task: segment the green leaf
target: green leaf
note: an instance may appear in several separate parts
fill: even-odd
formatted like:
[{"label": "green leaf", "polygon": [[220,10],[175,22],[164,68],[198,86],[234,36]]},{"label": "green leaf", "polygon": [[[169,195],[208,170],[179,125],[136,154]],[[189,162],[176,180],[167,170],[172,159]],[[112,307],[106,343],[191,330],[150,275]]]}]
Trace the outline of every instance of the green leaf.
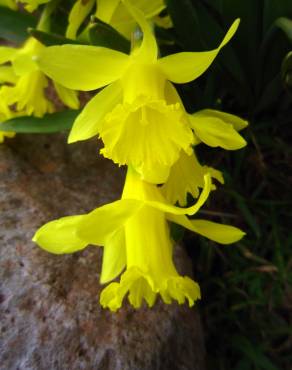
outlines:
[{"label": "green leaf", "polygon": [[[272,85],[272,80],[277,78],[280,71],[282,62],[285,56],[290,50],[290,42],[292,41],[292,37],[289,41],[288,34],[288,24],[284,18],[278,18],[270,27],[268,31],[264,36],[259,52],[258,58],[257,79],[256,87],[257,89],[257,101],[259,97],[262,99],[261,95],[265,94],[265,90],[267,90],[267,86]],[[279,90],[283,89],[280,83]],[[275,99],[273,100],[276,101],[277,96],[273,95]],[[261,102],[257,102],[258,105]],[[285,30],[287,32],[282,32]]]},{"label": "green leaf", "polygon": [[292,17],[292,13],[291,0],[265,0],[264,5],[262,9],[263,23],[263,30],[264,34],[267,31],[277,18],[284,17],[290,18]]},{"label": "green leaf", "polygon": [[[225,21],[216,8],[213,3],[185,0],[179,2],[175,0],[167,0],[168,10],[171,15],[178,43],[184,50],[203,51],[214,49],[222,40],[228,28],[231,24],[231,21]],[[232,40],[231,44],[226,46],[217,58],[213,66],[209,71],[209,76],[213,73],[218,80],[217,84],[222,85],[222,69],[226,79],[237,86],[237,90],[241,97],[250,94],[245,79],[244,73],[241,64],[234,51],[232,46],[236,45],[236,41]],[[214,101],[217,97],[217,94],[213,99]],[[219,65],[222,68],[218,71]],[[224,80],[223,84],[227,86]],[[217,88],[213,91],[216,93]],[[220,5],[217,2],[217,7]],[[232,21],[236,18],[235,16]]]},{"label": "green leaf", "polygon": [[191,51],[198,51],[203,49],[203,46],[200,33],[199,22],[198,16],[195,8],[191,0],[166,0],[165,2],[167,6],[168,12],[172,20],[178,43],[184,50]]},{"label": "green leaf", "polygon": [[[222,13],[226,22],[230,23],[233,22],[235,18],[240,18],[241,22],[233,42],[233,48],[236,53],[238,58],[241,62],[241,66],[245,73],[247,81],[252,87],[257,76],[256,63],[262,35],[262,1],[253,1],[231,0],[224,0],[223,3]],[[250,36],[252,32],[253,37]]]},{"label": "green leaf", "polygon": [[255,110],[256,113],[259,113],[269,109],[275,105],[280,97],[282,93],[282,86],[280,73],[279,73],[273,78],[271,78],[271,82],[270,80],[265,87],[261,96],[256,105]]},{"label": "green leaf", "polygon": [[279,368],[273,365],[273,363],[268,359],[270,358],[266,357],[259,346],[256,346],[249,341],[249,339],[243,336],[235,335],[237,336],[234,336],[232,341],[234,346],[248,358],[249,358],[258,369],[265,370],[279,370]]},{"label": "green leaf", "polygon": [[288,89],[292,92],[292,51],[288,53],[285,58],[282,65],[282,79]]},{"label": "green leaf", "polygon": [[108,24],[103,22],[95,17],[93,24],[89,26],[89,38],[92,45],[106,47],[119,51],[126,53],[130,53],[130,41],[128,40],[122,35]]},{"label": "green leaf", "polygon": [[65,110],[65,111],[49,114],[47,114],[41,118],[29,116],[25,116],[13,118],[4,122],[0,124],[1,131],[4,131],[20,133],[53,133],[57,132],[71,129],[74,121],[80,112],[80,110]]},{"label": "green leaf", "polygon": [[59,45],[68,44],[81,44],[78,41],[66,38],[62,36],[55,34],[44,32],[33,28],[29,28],[28,30],[29,34],[35,38],[43,44],[47,46]]},{"label": "green leaf", "polygon": [[30,27],[35,27],[37,22],[36,18],[29,14],[17,11],[14,11],[8,8],[0,7],[0,38],[13,42],[17,43],[21,43],[25,41],[28,36],[27,29]]},{"label": "green leaf", "polygon": [[292,20],[284,17],[280,17],[275,21],[275,25],[279,27],[286,35],[291,42],[292,42]]},{"label": "green leaf", "polygon": [[246,222],[253,231],[258,239],[261,235],[261,231],[259,226],[255,218],[249,208],[247,204],[245,199],[241,195],[234,191],[229,192],[235,200],[237,206]]},{"label": "green leaf", "polygon": [[[205,50],[213,49],[219,45],[226,33],[231,24],[227,22],[223,22],[222,17],[217,13],[215,8],[205,6],[203,2],[196,2],[196,10],[199,21],[201,35]],[[236,44],[236,35],[234,40],[232,40],[220,53],[215,62],[215,64],[220,63],[232,78],[240,85],[244,85],[245,81],[245,77],[240,63],[232,47]]]}]

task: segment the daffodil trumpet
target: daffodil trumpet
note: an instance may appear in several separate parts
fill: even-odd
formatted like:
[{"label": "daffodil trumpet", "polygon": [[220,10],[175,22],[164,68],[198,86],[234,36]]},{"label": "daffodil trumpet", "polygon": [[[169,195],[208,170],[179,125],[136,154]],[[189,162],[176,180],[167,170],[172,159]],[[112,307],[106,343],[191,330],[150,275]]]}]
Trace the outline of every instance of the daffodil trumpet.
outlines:
[{"label": "daffodil trumpet", "polygon": [[204,220],[191,220],[185,215],[193,215],[199,210],[208,197],[211,187],[210,174],[205,174],[204,179],[204,187],[197,201],[193,206],[186,208],[180,208],[168,203],[163,196],[157,186],[141,180],[139,174],[130,168],[128,172],[121,200],[102,206],[85,215],[71,216],[52,221],[40,228],[36,233],[33,239],[40,247],[52,253],[59,254],[71,253],[82,250],[89,244],[104,246],[102,269],[100,281],[104,284],[109,282],[116,278],[122,273],[119,282],[111,282],[101,293],[100,302],[103,307],[115,311],[121,307],[126,295],[132,307],[139,308],[144,299],[151,308],[155,302],[158,294],[166,304],[170,304],[173,300],[182,305],[186,300],[191,307],[200,296],[200,290],[198,284],[188,277],[179,275],[173,261],[173,242],[170,237],[169,225],[168,221],[174,222],[210,239],[223,244],[229,244],[241,239],[244,233],[237,228]]},{"label": "daffodil trumpet", "polygon": [[90,100],[75,121],[68,140],[69,144],[81,140],[85,140],[98,135],[104,143],[102,154],[120,165],[130,165],[140,174],[143,180],[154,183],[162,183],[166,181],[171,167],[178,159],[182,151],[191,156],[192,146],[196,140],[189,118],[172,83],[186,83],[195,79],[207,70],[219,52],[230,40],[236,31],[240,20],[235,21],[218,47],[214,50],[203,52],[184,52],[158,58],[158,47],[150,26],[142,13],[128,1],[124,0],[123,3],[139,25],[143,33],[143,39],[140,46],[136,48],[128,55],[108,48],[80,45],[67,45],[47,47],[38,54],[38,66],[46,75],[69,89],[88,91],[105,87]]}]

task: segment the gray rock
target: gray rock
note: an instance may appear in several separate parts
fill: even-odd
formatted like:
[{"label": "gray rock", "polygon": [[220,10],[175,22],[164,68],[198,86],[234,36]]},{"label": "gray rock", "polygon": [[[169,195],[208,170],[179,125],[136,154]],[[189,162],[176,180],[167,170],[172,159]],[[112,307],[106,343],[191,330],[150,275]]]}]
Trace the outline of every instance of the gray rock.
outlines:
[{"label": "gray rock", "polygon": [[[87,212],[100,205],[118,198],[122,188],[123,170],[116,167],[109,161],[97,156],[96,141],[67,146],[64,135],[36,136],[18,136],[0,147],[0,299],[1,330],[0,365],[1,370],[77,370],[81,369],[112,370],[204,370],[204,348],[199,316],[196,310],[174,304],[169,306],[158,303],[152,310],[145,307],[137,311],[126,305],[116,315],[99,307],[99,295],[102,288],[99,284],[101,257],[99,247],[90,247],[75,255],[57,256],[45,252],[31,242],[31,238],[37,228],[47,221],[63,216]],[[191,274],[191,267],[182,249],[177,249],[177,266],[186,274]]]}]

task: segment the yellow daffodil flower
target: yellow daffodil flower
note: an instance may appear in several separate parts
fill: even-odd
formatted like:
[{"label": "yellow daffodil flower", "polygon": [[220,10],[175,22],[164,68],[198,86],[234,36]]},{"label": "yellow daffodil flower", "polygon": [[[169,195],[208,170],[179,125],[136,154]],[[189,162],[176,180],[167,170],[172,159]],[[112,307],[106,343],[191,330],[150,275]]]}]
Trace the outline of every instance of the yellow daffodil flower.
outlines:
[{"label": "yellow daffodil flower", "polygon": [[36,10],[39,6],[47,3],[52,0],[17,0],[20,2],[24,4],[25,4],[25,8],[27,11],[32,12]]},{"label": "yellow daffodil flower", "polygon": [[169,173],[169,169],[178,159],[181,151],[191,155],[194,138],[188,117],[179,99],[173,100],[175,87],[169,82],[182,83],[190,82],[200,76],[210,66],[222,47],[228,43],[233,36],[239,24],[239,20],[235,21],[218,47],[214,50],[203,52],[184,52],[171,55],[158,59],[157,43],[149,25],[142,13],[125,0],[124,3],[143,31],[143,40],[139,48],[134,49],[130,56],[108,48],[80,45],[71,45],[53,46],[45,49],[39,54],[38,63],[41,70],[54,80],[67,87],[73,89],[86,91],[93,90],[109,85],[96,95],[85,107],[74,123],[69,138],[69,143],[99,135],[105,144],[102,154],[120,165],[126,164],[134,167],[141,175],[144,180],[155,183],[161,183],[165,181]]},{"label": "yellow daffodil flower", "polygon": [[[248,122],[235,115],[215,110],[206,109],[189,116],[190,125],[193,128],[196,140],[196,145],[202,142],[212,147],[220,147],[224,149],[231,150],[240,149],[246,145],[246,141],[237,133],[247,126]],[[223,184],[224,180],[223,176],[221,172],[211,167],[201,165],[198,160],[195,153],[188,155],[182,152],[177,162],[171,167],[169,176],[161,188],[164,195],[168,201],[174,204],[177,202],[182,206],[186,205],[188,192],[196,199],[199,194],[199,189],[203,187],[203,178],[206,173],[210,173],[211,177]],[[212,184],[212,190],[216,189],[215,184]]]},{"label": "yellow daffodil flower", "polygon": [[136,308],[140,307],[144,298],[150,307],[154,304],[157,293],[161,296],[163,301],[168,304],[175,300],[182,304],[186,299],[191,307],[200,296],[199,285],[187,277],[179,276],[172,259],[173,251],[173,244],[170,238],[168,219],[210,239],[223,244],[229,244],[241,239],[245,233],[234,227],[203,220],[189,220],[185,215],[195,214],[205,202],[211,189],[211,183],[209,173],[204,178],[204,188],[196,204],[188,208],[181,208],[171,205],[165,200],[157,186],[144,182],[134,170],[129,168],[121,200],[103,206],[86,215],[73,216],[65,217],[42,226],[36,233],[33,239],[38,245],[49,252],[59,254],[70,253],[83,249],[89,244],[100,245],[104,246],[104,250],[101,277],[101,283],[107,283],[115,278],[126,268],[119,281],[109,284],[101,293],[101,305],[115,311],[121,307],[124,297],[128,295],[129,302]]},{"label": "yellow daffodil flower", "polygon": [[[104,22],[109,24],[123,35],[129,38],[135,27],[135,21],[121,0],[77,0],[72,9],[69,15],[68,26],[66,33],[66,37],[73,39],[75,39],[80,26],[96,5],[96,9],[95,16]],[[163,0],[136,0],[135,5],[145,16],[148,19],[152,18],[160,13],[165,7]]]},{"label": "yellow daffodil flower", "polygon": [[[34,115],[38,117],[42,117],[46,113],[54,112],[54,105],[46,96],[46,89],[48,86],[48,79],[39,69],[33,58],[39,51],[45,48],[41,43],[34,38],[30,37],[26,42],[23,47],[19,48],[7,47],[4,46],[0,47],[0,65],[11,61],[11,66],[4,66],[0,67],[0,81],[12,84],[2,87],[2,95],[3,103],[9,107],[15,105],[16,110],[22,112],[27,115]],[[63,87],[57,83],[53,82],[56,91],[62,102],[73,109],[76,109],[80,106],[76,92]]]}]

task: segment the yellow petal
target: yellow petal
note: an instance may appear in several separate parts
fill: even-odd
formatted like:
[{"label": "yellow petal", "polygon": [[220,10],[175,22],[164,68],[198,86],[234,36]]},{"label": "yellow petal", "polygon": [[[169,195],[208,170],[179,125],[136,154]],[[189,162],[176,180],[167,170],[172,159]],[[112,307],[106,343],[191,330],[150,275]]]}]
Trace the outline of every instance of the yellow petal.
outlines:
[{"label": "yellow petal", "polygon": [[91,244],[100,245],[106,245],[108,238],[115,232],[124,225],[125,222],[142,207],[143,203],[139,201],[135,200],[121,200],[108,204],[98,208],[88,214],[82,221],[79,226],[78,234],[81,239],[86,241]]},{"label": "yellow petal", "polygon": [[39,68],[33,59],[33,56],[29,53],[23,53],[18,53],[18,54],[14,59],[12,63],[14,70],[16,75],[21,76],[28,73],[35,71]]},{"label": "yellow petal", "polygon": [[32,240],[36,243],[42,248],[51,253],[58,254],[72,253],[82,249],[86,247],[87,243],[78,237],[76,233],[77,226],[82,219],[83,219],[84,215],[77,216],[70,216],[61,218],[57,220],[52,221],[42,226],[35,234]]},{"label": "yellow petal", "polygon": [[[130,38],[132,33],[135,29],[135,20],[129,12],[121,0],[118,4],[112,13],[109,12],[105,13],[104,10],[101,18],[97,13],[97,17],[110,24],[127,38]],[[165,7],[163,0],[135,0],[134,6],[139,9],[144,15],[148,19],[149,19],[160,13]],[[98,4],[100,8],[100,3],[113,3],[118,0],[99,0]]]},{"label": "yellow petal", "polygon": [[200,209],[207,199],[209,194],[211,190],[211,184],[212,186],[210,174],[206,174],[204,177],[204,187],[197,201],[193,206],[186,208],[182,208],[174,206],[169,204],[156,201],[145,201],[145,203],[164,212],[173,214],[178,215],[192,215],[196,213]]},{"label": "yellow petal", "polygon": [[95,0],[77,0],[73,6],[69,14],[68,21],[68,26],[66,32],[66,37],[71,39],[75,39],[79,28],[85,19],[89,14],[91,11],[95,3]]},{"label": "yellow petal", "polygon": [[[223,184],[224,180],[221,172],[211,167],[201,165],[196,157],[195,153],[188,155],[181,151],[180,157],[176,163],[171,167],[169,175],[166,182],[161,188],[161,190],[166,199],[172,204],[178,202],[180,206],[185,206],[187,202],[187,193],[191,194],[194,198],[198,197],[200,188],[203,188],[204,184],[204,174],[210,173],[211,177],[216,179]],[[216,186],[212,184],[211,190],[216,189]]]},{"label": "yellow petal", "polygon": [[122,94],[122,90],[120,85],[118,81],[106,87],[90,100],[76,119],[74,123],[68,139],[68,143],[72,143],[81,140],[85,140],[90,138],[98,134],[100,130],[102,121],[105,115],[112,110],[115,105],[121,100]]},{"label": "yellow petal", "polygon": [[232,25],[221,43],[218,48],[210,51],[198,52],[183,52],[175,54],[169,55],[165,57],[158,60],[158,64],[169,80],[178,83],[186,83],[191,81],[197,78],[205,72],[212,63],[216,57],[222,47],[228,43],[235,33],[238,27],[240,20],[236,19]]},{"label": "yellow petal", "polygon": [[68,89],[57,83],[53,81],[54,86],[57,93],[60,99],[64,104],[73,109],[78,109],[80,104],[79,103],[78,94],[76,91],[69,89]]},{"label": "yellow petal", "polygon": [[[131,2],[136,8],[140,10],[147,19],[151,18],[160,13],[165,7],[163,0],[137,0]],[[115,12],[110,15],[113,17],[107,17],[113,25],[120,25],[124,23],[129,23],[133,22],[133,18],[126,9],[128,9],[123,5],[123,1],[119,1],[120,3]],[[110,3],[118,0],[99,0],[99,2]]]},{"label": "yellow petal", "polygon": [[241,135],[236,131],[231,123],[226,123],[221,119],[216,117],[203,115],[199,114],[189,115],[190,124],[194,131],[197,137],[203,142],[208,145],[212,147],[221,147],[225,149],[231,150],[235,150],[239,149],[243,147],[247,144]]},{"label": "yellow petal", "polygon": [[17,77],[14,72],[13,68],[10,66],[0,66],[0,83],[16,83],[17,79]]},{"label": "yellow petal", "polygon": [[248,126],[248,121],[245,120],[235,115],[228,113],[216,110],[210,109],[206,109],[199,111],[192,115],[195,117],[197,116],[209,118],[217,118],[223,121],[223,122],[231,124],[236,131],[240,131]]},{"label": "yellow petal", "polygon": [[96,17],[102,20],[103,22],[110,23],[113,15],[119,4],[121,0],[98,0],[97,2],[97,6]]},{"label": "yellow petal", "polygon": [[173,215],[169,214],[167,217],[168,220],[178,224],[207,238],[221,244],[230,244],[239,241],[246,234],[238,228],[232,226],[199,219],[195,220],[189,220],[186,216],[182,215]]},{"label": "yellow petal", "polygon": [[143,39],[141,44],[138,50],[133,54],[135,58],[140,60],[144,63],[149,63],[157,61],[158,49],[155,37],[151,28],[144,15],[142,11],[133,6],[129,0],[124,0],[123,2],[136,21],[140,27],[143,33]]},{"label": "yellow petal", "polygon": [[81,90],[85,91],[94,90],[104,86],[120,78],[124,72],[128,65],[129,58],[126,54],[113,50],[101,47],[78,45],[64,45],[48,47],[41,51],[37,59],[40,69],[51,78],[65,87],[75,90]]},{"label": "yellow petal", "polygon": [[16,54],[18,50],[15,48],[3,46],[0,46],[0,64],[3,64],[7,62],[12,60]]},{"label": "yellow petal", "polygon": [[125,235],[123,229],[119,229],[108,238],[104,247],[102,266],[100,281],[103,284],[108,282],[112,280],[118,276],[125,267],[126,263]]}]

